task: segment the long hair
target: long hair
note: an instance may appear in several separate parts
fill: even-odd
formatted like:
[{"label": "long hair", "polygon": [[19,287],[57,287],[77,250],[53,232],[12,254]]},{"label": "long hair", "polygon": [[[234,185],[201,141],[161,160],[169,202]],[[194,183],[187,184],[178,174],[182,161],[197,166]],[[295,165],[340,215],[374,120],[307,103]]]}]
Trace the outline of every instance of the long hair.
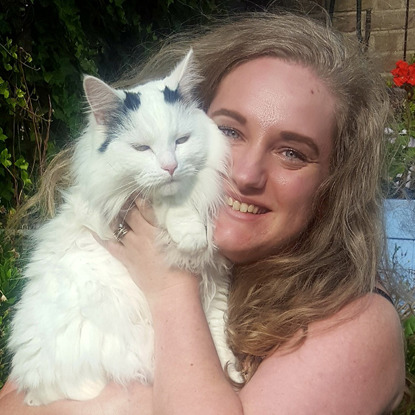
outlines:
[{"label": "long hair", "polygon": [[304,66],[318,76],[335,98],[336,131],[334,135],[329,177],[322,183],[315,195],[312,221],[296,241],[277,254],[248,265],[235,266],[231,285],[227,326],[229,343],[246,374],[246,381],[252,376],[261,361],[273,351],[288,344],[296,336],[296,346],[305,340],[310,323],[327,318],[355,299],[371,291],[375,283],[384,241],[382,218],[382,199],[380,185],[383,150],[383,131],[389,111],[388,97],[380,77],[367,57],[360,52],[359,45],[350,42],[326,24],[314,21],[308,17],[286,14],[259,13],[244,15],[189,34],[173,36],[140,70],[137,76],[128,78],[117,86],[128,86],[165,75],[192,46],[202,79],[196,93],[204,108],[208,108],[223,77],[241,63],[263,56],[271,56]]}]

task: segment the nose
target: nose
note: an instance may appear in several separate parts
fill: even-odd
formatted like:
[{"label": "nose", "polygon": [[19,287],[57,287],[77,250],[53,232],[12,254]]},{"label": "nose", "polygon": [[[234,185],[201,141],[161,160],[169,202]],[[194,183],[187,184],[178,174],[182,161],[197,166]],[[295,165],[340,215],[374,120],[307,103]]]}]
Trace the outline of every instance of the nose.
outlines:
[{"label": "nose", "polygon": [[172,177],[177,167],[177,162],[176,162],[174,163],[165,164],[161,166],[163,170],[167,171]]},{"label": "nose", "polygon": [[231,178],[240,191],[247,193],[257,191],[261,189],[265,186],[267,178],[267,174],[265,162],[265,156],[261,148],[253,146],[241,146],[241,148],[232,148]]},{"label": "nose", "polygon": [[173,151],[165,151],[159,155],[159,161],[161,169],[165,170],[166,171],[172,176],[178,165],[175,155]]}]

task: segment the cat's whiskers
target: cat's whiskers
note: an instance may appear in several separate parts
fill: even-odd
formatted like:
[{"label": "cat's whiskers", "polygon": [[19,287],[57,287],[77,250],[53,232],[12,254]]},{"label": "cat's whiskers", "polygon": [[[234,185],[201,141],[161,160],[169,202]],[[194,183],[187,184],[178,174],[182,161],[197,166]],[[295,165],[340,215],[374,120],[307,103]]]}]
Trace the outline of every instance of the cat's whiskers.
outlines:
[{"label": "cat's whiskers", "polygon": [[130,201],[129,205],[124,209],[122,210],[125,211],[125,212],[122,218],[121,217],[121,222],[125,222],[127,215],[131,209],[135,206],[136,206],[136,201],[140,196],[140,194],[138,192],[133,199],[129,199]]},{"label": "cat's whiskers", "polygon": [[135,183],[131,182],[127,183],[123,183],[121,186],[115,187],[113,188],[110,194],[107,195],[108,198],[108,195],[110,200],[114,196],[114,198],[119,200],[120,196],[125,199],[129,198],[133,193],[137,192],[137,187]]}]

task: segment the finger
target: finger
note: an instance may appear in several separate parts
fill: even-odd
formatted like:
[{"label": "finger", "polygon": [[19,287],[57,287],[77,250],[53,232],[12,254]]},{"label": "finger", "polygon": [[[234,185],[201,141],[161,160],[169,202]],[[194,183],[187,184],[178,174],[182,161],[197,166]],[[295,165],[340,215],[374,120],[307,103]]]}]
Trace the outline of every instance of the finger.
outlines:
[{"label": "finger", "polygon": [[104,240],[99,237],[95,232],[91,231],[91,233],[95,240],[109,252],[116,258],[120,260],[123,256],[123,247],[122,240],[118,241],[112,240]]},{"label": "finger", "polygon": [[[143,227],[148,226],[150,226],[149,225],[137,207],[134,205],[129,211],[127,215],[125,216],[124,221],[127,225],[133,232],[133,233],[138,234],[142,233]],[[126,236],[129,234],[125,235]]]},{"label": "finger", "polygon": [[139,234],[147,229],[156,227],[156,221],[154,213],[152,208],[150,204],[140,199],[129,211],[127,215],[125,216],[124,221],[127,225],[134,233]]},{"label": "finger", "polygon": [[4,396],[13,391],[17,389],[17,384],[8,380],[7,380],[0,392],[0,399]]},{"label": "finger", "polygon": [[90,231],[92,235],[97,242],[104,247],[105,247],[107,241],[101,239],[98,235],[98,234],[91,230],[92,231]]},{"label": "finger", "polygon": [[141,198],[137,198],[135,202],[136,205],[141,214],[148,223],[154,226],[157,226],[157,222],[156,217],[154,213],[154,210],[150,202],[146,200]]},{"label": "finger", "polygon": [[124,221],[119,222],[117,226],[115,226],[115,231],[114,229],[113,235],[115,239],[117,242],[121,242],[122,240],[125,236],[130,230],[131,229],[127,223],[123,220]]}]

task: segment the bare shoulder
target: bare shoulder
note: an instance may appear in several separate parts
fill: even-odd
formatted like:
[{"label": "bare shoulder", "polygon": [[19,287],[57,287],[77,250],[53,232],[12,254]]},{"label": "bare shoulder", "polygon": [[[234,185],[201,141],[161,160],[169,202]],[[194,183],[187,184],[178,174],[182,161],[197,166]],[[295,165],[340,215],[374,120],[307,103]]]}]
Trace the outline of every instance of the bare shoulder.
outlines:
[{"label": "bare shoulder", "polygon": [[255,414],[328,414],[344,415],[349,414],[387,414],[398,405],[402,397],[405,381],[404,346],[401,326],[398,314],[391,303],[380,295],[370,294],[353,302],[334,316],[323,322],[317,322],[310,326],[307,340],[301,347],[290,353],[278,351],[263,361],[253,378],[239,393],[246,415]]}]

